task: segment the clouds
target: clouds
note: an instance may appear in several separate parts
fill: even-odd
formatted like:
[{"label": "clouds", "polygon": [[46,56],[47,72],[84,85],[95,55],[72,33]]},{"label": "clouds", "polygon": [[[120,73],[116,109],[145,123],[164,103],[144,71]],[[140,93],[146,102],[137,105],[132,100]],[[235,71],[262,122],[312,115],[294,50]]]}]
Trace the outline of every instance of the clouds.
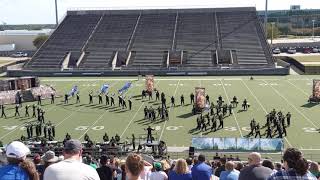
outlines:
[{"label": "clouds", "polygon": [[[159,0],[89,0],[58,0],[58,5],[59,19],[63,17],[68,9],[79,8],[85,7],[86,8],[123,9],[135,9],[158,8],[182,8],[201,7],[205,8],[216,7],[232,7],[255,6],[259,10],[263,10],[265,7],[265,0]],[[0,0],[0,22],[3,21],[9,24],[25,24],[48,23],[55,23],[55,19],[54,0]],[[302,8],[320,8],[320,0],[269,0],[269,9],[289,9],[290,5],[297,4],[302,6]]]}]

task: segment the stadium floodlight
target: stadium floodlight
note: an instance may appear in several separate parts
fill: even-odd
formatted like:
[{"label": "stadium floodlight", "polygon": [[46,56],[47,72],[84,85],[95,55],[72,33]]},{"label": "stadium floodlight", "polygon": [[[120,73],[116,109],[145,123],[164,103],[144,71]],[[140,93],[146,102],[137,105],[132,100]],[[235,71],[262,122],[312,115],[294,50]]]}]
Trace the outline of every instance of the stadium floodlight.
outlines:
[{"label": "stadium floodlight", "polygon": [[56,26],[58,26],[58,13],[57,4],[57,0],[55,0],[55,12],[56,22]]},{"label": "stadium floodlight", "polygon": [[266,0],[265,7],[265,13],[264,22],[265,28],[264,26],[265,29],[266,38],[268,34],[267,28],[268,18],[268,0]]},{"label": "stadium floodlight", "polygon": [[312,20],[313,25],[312,32],[312,39],[314,39],[314,32],[315,20]]}]

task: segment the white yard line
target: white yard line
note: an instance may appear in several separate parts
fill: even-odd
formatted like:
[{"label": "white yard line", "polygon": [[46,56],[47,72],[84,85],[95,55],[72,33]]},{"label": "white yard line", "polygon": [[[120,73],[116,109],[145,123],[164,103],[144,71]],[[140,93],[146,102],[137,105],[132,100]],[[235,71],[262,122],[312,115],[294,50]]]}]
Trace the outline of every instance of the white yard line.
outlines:
[{"label": "white yard line", "polygon": [[[312,121],[307,117],[299,110],[286,98],[277,90],[273,87],[271,85],[270,87],[281,97],[292,107],[302,116],[305,118],[303,119],[305,119],[316,128],[318,129],[320,128],[316,125],[315,125],[313,121]],[[269,83],[267,81],[263,81],[267,84]]]},{"label": "white yard line", "polygon": [[[268,114],[267,110],[265,108],[262,104],[261,102],[255,95],[252,91],[243,80],[242,82],[248,90],[250,93],[255,99],[266,114]],[[292,145],[286,137],[284,137],[289,146],[292,147]]]},{"label": "white yard line", "polygon": [[[234,112],[232,113],[237,126],[239,130],[239,132],[242,138],[243,136],[243,135],[240,127]],[[223,81],[220,79],[220,81],[224,90],[228,103],[230,103],[230,100],[227,93],[226,89],[225,89]]]},{"label": "white yard line", "polygon": [[287,80],[286,82],[287,82],[293,86],[304,94],[308,97],[309,97],[309,93],[308,95],[305,91],[298,87],[294,84]]}]

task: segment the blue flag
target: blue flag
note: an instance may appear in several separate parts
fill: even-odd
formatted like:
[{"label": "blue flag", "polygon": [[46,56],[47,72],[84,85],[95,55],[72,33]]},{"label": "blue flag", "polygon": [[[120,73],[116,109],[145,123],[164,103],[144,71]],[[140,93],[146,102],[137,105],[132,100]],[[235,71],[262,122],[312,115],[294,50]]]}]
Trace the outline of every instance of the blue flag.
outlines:
[{"label": "blue flag", "polygon": [[108,92],[109,86],[108,84],[103,84],[100,90],[101,93],[104,94]]},{"label": "blue flag", "polygon": [[132,83],[131,82],[127,82],[120,90],[117,91],[121,94],[126,91],[130,88]]},{"label": "blue flag", "polygon": [[78,91],[78,86],[76,85],[75,84],[69,93],[69,96],[74,96],[74,93],[75,95]]}]

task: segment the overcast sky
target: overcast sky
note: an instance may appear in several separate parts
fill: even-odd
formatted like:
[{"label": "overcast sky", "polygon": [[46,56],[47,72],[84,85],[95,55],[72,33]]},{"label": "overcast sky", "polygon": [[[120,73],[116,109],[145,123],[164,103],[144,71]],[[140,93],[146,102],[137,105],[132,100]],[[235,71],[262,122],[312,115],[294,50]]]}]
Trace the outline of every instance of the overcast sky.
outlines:
[{"label": "overcast sky", "polygon": [[[203,7],[235,7],[252,6],[257,8],[257,10],[264,10],[265,6],[265,0],[58,0],[58,8],[59,20],[63,17],[68,9],[94,8],[97,9],[134,9],[157,8],[180,8]],[[8,24],[50,24],[55,23],[55,19],[54,0],[0,0],[0,25],[4,22]],[[300,5],[304,9],[320,9],[320,0],[269,0],[269,9],[276,10],[289,9],[291,5]]]}]

